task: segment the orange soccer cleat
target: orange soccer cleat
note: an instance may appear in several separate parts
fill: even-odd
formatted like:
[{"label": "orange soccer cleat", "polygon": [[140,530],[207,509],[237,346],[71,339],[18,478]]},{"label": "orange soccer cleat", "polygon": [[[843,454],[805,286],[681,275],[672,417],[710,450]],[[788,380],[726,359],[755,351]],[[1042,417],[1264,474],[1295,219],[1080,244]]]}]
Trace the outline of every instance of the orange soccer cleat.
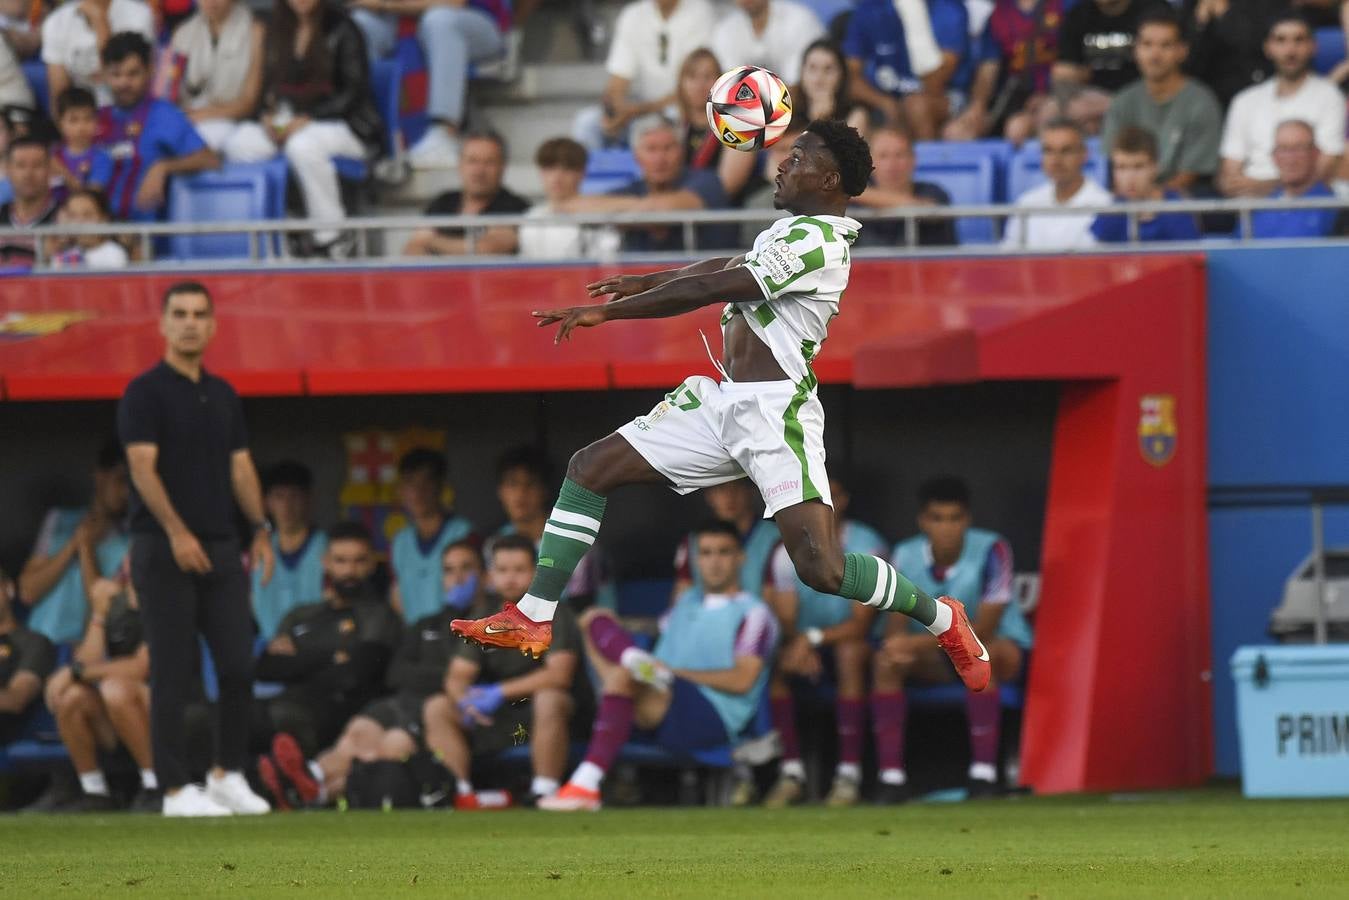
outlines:
[{"label": "orange soccer cleat", "polygon": [[947,654],[967,688],[972,691],[981,691],[990,683],[991,669],[988,652],[974,632],[962,603],[952,598],[943,596],[936,598],[936,602],[944,604],[952,611],[952,624],[938,638],[938,643]]},{"label": "orange soccer cleat", "polygon": [[454,633],[484,646],[518,650],[537,659],[550,647],[552,634],[552,621],[534,622],[517,609],[516,604],[507,602],[499,612],[485,618],[476,620],[453,620],[450,627]]},{"label": "orange soccer cleat", "polygon": [[599,811],[602,807],[601,796],[598,791],[588,790],[569,781],[552,795],[537,800],[537,807],[542,810],[563,812],[586,811]]}]

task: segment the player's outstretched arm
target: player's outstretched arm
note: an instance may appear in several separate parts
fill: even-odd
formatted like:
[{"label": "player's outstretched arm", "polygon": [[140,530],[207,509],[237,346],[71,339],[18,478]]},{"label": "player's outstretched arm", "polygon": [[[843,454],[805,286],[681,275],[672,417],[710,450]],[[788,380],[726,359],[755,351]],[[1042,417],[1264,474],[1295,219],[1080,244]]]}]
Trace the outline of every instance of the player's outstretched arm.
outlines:
[{"label": "player's outstretched arm", "polygon": [[745,266],[739,265],[717,271],[679,277],[651,289],[606,304],[545,311],[533,312],[540,326],[562,323],[555,342],[564,341],[575,327],[593,327],[610,320],[674,317],[708,305],[727,302],[750,302],[764,298],[761,288]]},{"label": "player's outstretched arm", "polygon": [[590,297],[609,295],[611,302],[658,287],[676,278],[719,271],[741,264],[744,260],[744,256],[711,258],[679,268],[638,275],[619,274],[607,276],[586,286]]}]

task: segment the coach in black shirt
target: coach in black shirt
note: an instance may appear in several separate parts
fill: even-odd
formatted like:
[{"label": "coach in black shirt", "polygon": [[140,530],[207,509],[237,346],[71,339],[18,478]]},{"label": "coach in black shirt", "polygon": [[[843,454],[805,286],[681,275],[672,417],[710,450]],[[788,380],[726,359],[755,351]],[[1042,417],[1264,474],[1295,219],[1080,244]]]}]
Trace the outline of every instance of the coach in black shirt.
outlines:
[{"label": "coach in black shirt", "polygon": [[[164,815],[196,816],[267,812],[269,804],[252,792],[242,774],[247,749],[252,680],[252,630],[248,580],[243,570],[235,516],[235,501],[255,528],[253,558],[268,579],[273,562],[256,471],[250,454],[240,400],[229,384],[202,369],[202,356],[215,332],[213,301],[204,285],[180,282],[164,295],[160,329],[166,341],[165,359],[130,383],[118,408],[119,435],[126,449],[133,488],[131,570],[140,602],[151,659],[151,729],[156,774],[164,795]],[[204,789],[188,783],[185,762],[184,710],[191,686],[198,680],[198,631],[206,638],[219,679],[214,766]]]}]

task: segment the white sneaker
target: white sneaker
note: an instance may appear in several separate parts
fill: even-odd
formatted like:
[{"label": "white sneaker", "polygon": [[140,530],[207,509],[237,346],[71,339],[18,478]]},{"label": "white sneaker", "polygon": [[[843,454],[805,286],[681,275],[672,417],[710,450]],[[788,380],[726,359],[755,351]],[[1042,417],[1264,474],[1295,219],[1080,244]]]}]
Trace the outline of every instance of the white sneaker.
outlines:
[{"label": "white sneaker", "polygon": [[231,810],[212,799],[204,788],[189,783],[173,794],[165,794],[162,803],[162,815],[166,817],[220,817],[232,815]]},{"label": "white sneaker", "polygon": [[228,772],[218,777],[213,773],[207,777],[206,792],[211,800],[235,814],[244,815],[264,814],[272,811],[269,803],[253,791],[244,777],[240,772]]},{"label": "white sneaker", "polygon": [[415,169],[425,170],[430,169],[453,169],[457,167],[459,158],[459,149],[457,140],[444,126],[432,124],[425,133],[407,152],[407,161]]},{"label": "white sneaker", "polygon": [[623,651],[621,658],[622,665],[634,679],[641,683],[649,685],[663,691],[669,691],[673,682],[673,672],[650,653],[635,647],[629,647]]}]

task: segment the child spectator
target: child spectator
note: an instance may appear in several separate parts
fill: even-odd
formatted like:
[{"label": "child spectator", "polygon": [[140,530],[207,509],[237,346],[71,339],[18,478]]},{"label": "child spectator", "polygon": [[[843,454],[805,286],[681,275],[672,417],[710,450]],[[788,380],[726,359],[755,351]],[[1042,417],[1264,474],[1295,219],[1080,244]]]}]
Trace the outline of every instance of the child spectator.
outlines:
[{"label": "child spectator", "polygon": [[[518,251],[521,258],[562,260],[583,258],[616,253],[618,243],[617,236],[611,231],[555,222],[547,224],[525,225],[518,229]],[[579,195],[579,188],[584,178],[588,154],[583,146],[570,138],[560,137],[542,142],[535,156],[545,197],[544,202],[536,204],[526,211],[527,216],[540,217],[558,214],[563,206]]]},{"label": "child spectator", "polygon": [[[120,269],[127,267],[129,256],[124,246],[109,236],[97,234],[81,234],[60,239],[61,244],[51,255],[51,265],[56,268]],[[107,224],[111,219],[104,195],[98,190],[86,188],[74,188],[67,196],[56,219],[59,225],[88,225]]]},{"label": "child spectator", "polygon": [[[1151,131],[1135,126],[1125,126],[1116,136],[1110,152],[1111,167],[1116,198],[1124,202],[1139,202],[1183,199],[1176,190],[1160,186],[1157,139]],[[1200,236],[1193,214],[1176,212],[1137,215],[1137,239],[1141,241],[1198,241]],[[1090,231],[1098,241],[1105,243],[1122,243],[1129,240],[1127,216],[1115,214],[1100,214],[1094,222]]]},{"label": "child spectator", "polygon": [[62,139],[53,156],[54,191],[58,197],[65,197],[68,192],[83,188],[105,191],[111,179],[114,163],[106,150],[94,144],[98,129],[97,106],[93,92],[81,87],[66,88],[56,100],[57,126]]},{"label": "child spectator", "polygon": [[869,111],[865,104],[852,100],[846,59],[836,43],[827,39],[820,39],[806,48],[800,64],[800,81],[789,90],[794,104],[793,121],[802,125],[818,119],[841,118],[865,135],[869,122]]}]

